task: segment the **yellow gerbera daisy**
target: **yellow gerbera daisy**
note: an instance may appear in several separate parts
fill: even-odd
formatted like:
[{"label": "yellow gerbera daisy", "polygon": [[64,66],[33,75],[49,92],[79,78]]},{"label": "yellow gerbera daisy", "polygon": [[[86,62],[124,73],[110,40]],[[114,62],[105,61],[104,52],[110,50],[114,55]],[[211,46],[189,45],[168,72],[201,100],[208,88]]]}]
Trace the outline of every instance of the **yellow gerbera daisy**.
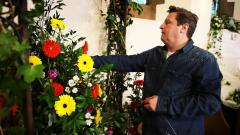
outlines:
[{"label": "yellow gerbera daisy", "polygon": [[29,63],[33,65],[31,66],[34,66],[42,64],[42,62],[40,58],[36,56],[32,55],[30,56],[29,57]]},{"label": "yellow gerbera daisy", "polygon": [[70,116],[72,112],[74,112],[76,108],[76,103],[74,99],[72,99],[74,98],[68,95],[61,95],[60,97],[59,95],[59,100],[55,102],[54,107],[59,117],[61,117],[65,115],[66,115]]},{"label": "yellow gerbera daisy", "polygon": [[80,71],[83,72],[90,72],[88,71],[92,70],[94,63],[92,58],[86,54],[82,54],[82,55],[78,57],[78,61],[77,65]]},{"label": "yellow gerbera daisy", "polygon": [[97,113],[95,119],[96,127],[98,127],[99,123],[101,120],[101,113],[99,109],[97,109],[96,112]]},{"label": "yellow gerbera daisy", "polygon": [[54,19],[51,19],[51,24],[49,24],[53,27],[52,28],[63,30],[66,28],[66,24],[62,21],[57,19],[52,18]]}]

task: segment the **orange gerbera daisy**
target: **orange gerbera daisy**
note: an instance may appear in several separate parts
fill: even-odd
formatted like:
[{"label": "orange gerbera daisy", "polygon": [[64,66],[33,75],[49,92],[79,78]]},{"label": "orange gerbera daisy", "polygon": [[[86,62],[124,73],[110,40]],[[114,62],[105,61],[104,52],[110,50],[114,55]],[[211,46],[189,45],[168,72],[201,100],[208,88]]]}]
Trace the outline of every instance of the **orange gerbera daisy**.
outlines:
[{"label": "orange gerbera daisy", "polygon": [[56,42],[52,40],[46,40],[43,45],[43,49],[42,47],[44,54],[48,57],[53,58],[57,57],[60,53],[61,52],[61,48],[60,44],[59,44]]}]

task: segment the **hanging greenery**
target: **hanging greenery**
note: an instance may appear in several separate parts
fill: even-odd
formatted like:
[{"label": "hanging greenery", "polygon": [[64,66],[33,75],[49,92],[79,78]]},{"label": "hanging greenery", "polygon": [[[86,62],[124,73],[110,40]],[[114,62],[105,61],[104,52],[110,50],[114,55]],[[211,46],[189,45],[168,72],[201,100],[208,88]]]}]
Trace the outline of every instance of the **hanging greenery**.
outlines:
[{"label": "hanging greenery", "polygon": [[222,30],[225,29],[226,29],[233,32],[238,32],[236,22],[232,17],[225,15],[220,16],[216,15],[212,16],[210,24],[210,29],[208,34],[209,38],[208,40],[207,49],[211,49],[216,56],[221,59],[222,55],[221,54],[222,46],[221,41],[222,43]]},{"label": "hanging greenery", "polygon": [[[107,13],[102,15],[106,17],[106,22],[105,22],[107,33],[108,38],[107,55],[125,55],[126,53],[126,47],[125,43],[126,37],[126,27],[132,24],[133,20],[131,19],[132,15],[130,12],[130,10],[136,11],[139,15],[141,13],[143,9],[140,5],[135,2],[126,0],[110,0],[110,3],[108,7]],[[122,98],[123,92],[127,90],[127,87],[125,82],[129,80],[129,78],[126,73],[115,72],[111,72],[108,74],[107,87],[107,95],[112,95],[107,98],[107,100],[105,106],[106,113],[108,113],[113,117],[111,122],[110,120],[109,123],[112,126],[114,134],[126,134],[127,131],[128,133],[126,122],[126,118],[127,116],[123,109],[122,102]]]}]

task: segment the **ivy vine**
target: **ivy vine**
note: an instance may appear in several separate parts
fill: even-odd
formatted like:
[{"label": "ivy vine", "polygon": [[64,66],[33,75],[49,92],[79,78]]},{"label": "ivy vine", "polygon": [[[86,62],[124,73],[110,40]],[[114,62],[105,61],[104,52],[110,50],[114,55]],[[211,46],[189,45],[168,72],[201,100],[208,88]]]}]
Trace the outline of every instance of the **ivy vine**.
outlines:
[{"label": "ivy vine", "polygon": [[[141,13],[143,9],[140,5],[135,2],[126,0],[110,0],[110,3],[106,14],[101,14],[106,17],[106,21],[105,23],[107,31],[108,41],[107,51],[107,55],[125,55],[126,53],[126,47],[125,43],[126,35],[126,27],[132,24],[133,20],[131,19],[132,15],[130,12],[131,10],[135,11],[139,14]],[[107,95],[110,95],[107,100],[106,106],[104,107],[107,111],[105,112],[109,112],[114,118],[111,126],[116,127],[116,128],[113,133],[120,134],[125,134],[126,126],[124,111],[122,105],[122,96],[124,91],[127,90],[127,86],[125,86],[125,83],[128,78],[126,73],[114,72],[110,72],[108,75],[108,81],[107,79],[108,86],[107,91]]]}]

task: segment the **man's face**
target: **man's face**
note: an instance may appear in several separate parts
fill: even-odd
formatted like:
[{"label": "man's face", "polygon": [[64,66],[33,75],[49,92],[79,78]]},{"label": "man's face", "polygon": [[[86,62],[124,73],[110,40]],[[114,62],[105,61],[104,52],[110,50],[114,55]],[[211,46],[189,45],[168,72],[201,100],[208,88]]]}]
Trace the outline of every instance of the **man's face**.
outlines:
[{"label": "man's face", "polygon": [[182,27],[182,25],[177,26],[177,22],[176,17],[177,14],[173,12],[174,13],[170,13],[167,17],[163,23],[160,27],[162,31],[161,39],[165,44],[170,45],[174,44],[175,43],[179,40],[181,34],[180,34]]}]

